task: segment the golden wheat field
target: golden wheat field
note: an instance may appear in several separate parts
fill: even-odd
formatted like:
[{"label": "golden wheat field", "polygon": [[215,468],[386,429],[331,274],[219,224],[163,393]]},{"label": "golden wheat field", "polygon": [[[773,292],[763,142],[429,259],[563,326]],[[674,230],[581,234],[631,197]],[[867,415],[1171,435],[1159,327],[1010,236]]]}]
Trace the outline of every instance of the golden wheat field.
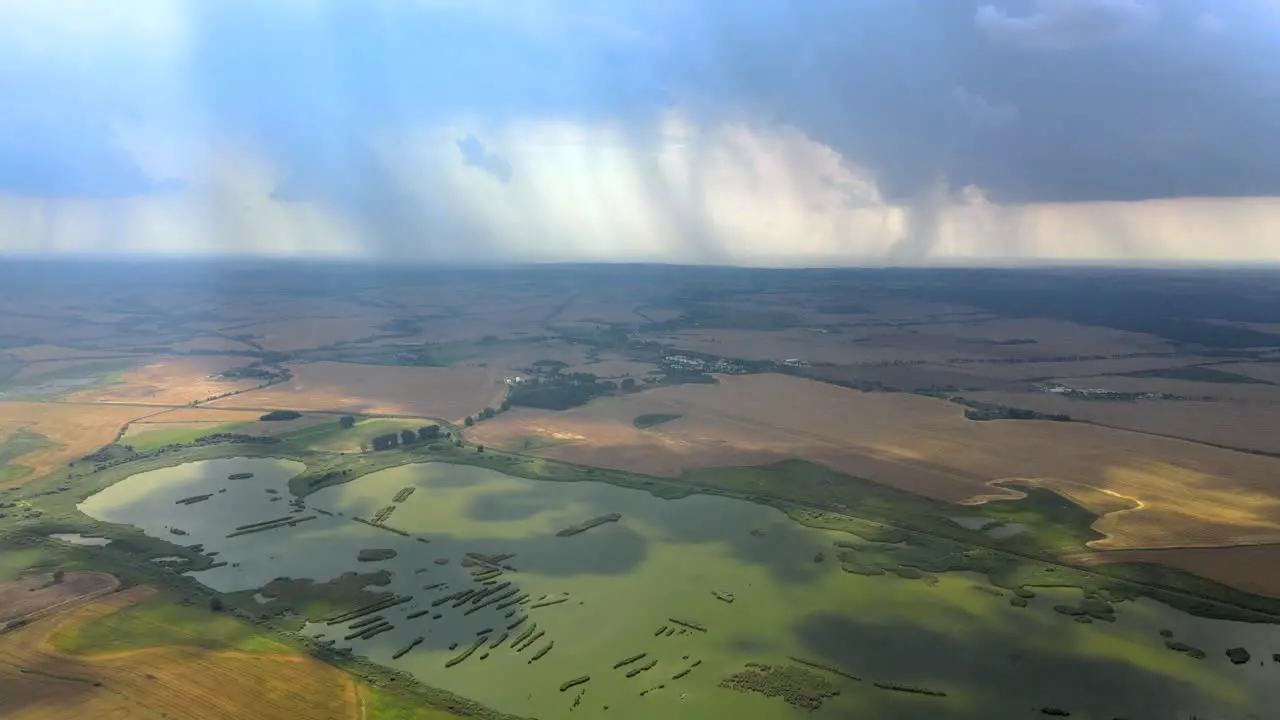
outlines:
[{"label": "golden wheat field", "polygon": [[209,403],[213,407],[244,407],[388,414],[460,420],[487,407],[496,407],[506,395],[506,387],[502,382],[504,370],[490,366],[414,367],[361,365],[345,363],[319,362],[293,366],[294,377],[288,382]]},{"label": "golden wheat field", "polygon": [[148,597],[153,591],[146,587],[126,590],[40,619],[20,629],[0,635],[0,717],[17,720],[64,720],[68,718],[189,718],[239,720],[250,718],[269,720],[332,720],[359,717],[354,682],[340,670],[280,646],[280,651],[271,654],[172,646],[140,649],[110,654],[73,657],[58,653],[49,641],[53,633],[73,630]]},{"label": "golden wheat field", "polygon": [[106,386],[77,392],[67,396],[66,401],[100,403],[130,403],[160,405],[182,405],[223,393],[251,388],[259,384],[259,380],[223,380],[212,377],[217,373],[246,363],[244,358],[232,356],[204,356],[200,357],[167,356],[154,358],[145,364],[123,374],[119,381]]},{"label": "golden wheat field", "polygon": [[[939,499],[960,502],[986,496],[1017,496],[991,483],[1026,479],[1063,491],[1103,515],[1094,526],[1108,537],[1095,543],[1098,548],[1137,548],[1270,542],[1280,539],[1280,461],[1181,441],[1073,423],[966,420],[962,406],[923,396],[859,392],[781,375],[720,377],[720,384],[665,387],[561,412],[513,411],[481,423],[469,431],[471,439],[498,447],[530,447],[540,438],[549,446],[532,451],[542,456],[600,466],[670,476],[692,467],[761,463],[792,456],[814,461],[847,473]],[[635,416],[654,413],[679,414],[680,418],[644,431],[632,426]]]},{"label": "golden wheat field", "polygon": [[93,452],[112,441],[125,423],[156,411],[143,407],[23,402],[0,402],[0,438],[6,438],[14,432],[25,431],[41,435],[57,445],[39,449],[12,459],[10,462],[32,468],[33,472],[15,481],[19,483],[33,480],[63,465]]}]

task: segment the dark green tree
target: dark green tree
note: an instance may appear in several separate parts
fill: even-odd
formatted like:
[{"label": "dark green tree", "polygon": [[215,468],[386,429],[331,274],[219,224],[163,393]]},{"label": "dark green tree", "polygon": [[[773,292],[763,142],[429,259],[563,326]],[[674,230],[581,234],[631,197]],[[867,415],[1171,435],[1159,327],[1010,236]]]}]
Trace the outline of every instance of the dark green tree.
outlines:
[{"label": "dark green tree", "polygon": [[406,445],[417,443],[418,438],[417,433],[414,431],[409,429],[405,429],[400,432],[401,444]]},{"label": "dark green tree", "polygon": [[355,417],[349,415],[345,415],[339,418],[339,425],[345,429],[349,429],[355,425],[356,421]]},{"label": "dark green tree", "polygon": [[467,416],[464,421],[464,425],[468,427],[473,426],[475,422],[472,416]]}]

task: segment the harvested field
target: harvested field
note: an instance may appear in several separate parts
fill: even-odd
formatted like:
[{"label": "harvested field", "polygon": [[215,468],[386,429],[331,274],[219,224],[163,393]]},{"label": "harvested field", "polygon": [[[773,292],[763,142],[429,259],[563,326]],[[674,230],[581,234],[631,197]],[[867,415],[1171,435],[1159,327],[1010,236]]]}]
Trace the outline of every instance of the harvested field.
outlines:
[{"label": "harvested field", "polygon": [[[259,421],[264,412],[253,410],[228,410],[206,407],[180,408],[161,412],[131,424],[124,437],[126,442],[153,433],[173,434],[174,439],[168,442],[186,442],[202,434],[213,432],[232,432],[254,435],[280,435],[323,424],[337,424],[338,418],[332,415],[304,415],[297,419],[281,421]],[[155,441],[159,435],[147,439]]]},{"label": "harvested field", "polygon": [[[1153,336],[1094,326],[1087,326],[1061,320],[1030,318],[1024,319],[1002,318],[973,322],[932,323],[913,326],[908,329],[925,336],[944,336],[963,340],[977,349],[986,348],[984,353],[1003,357],[1040,356],[1112,355],[1140,352],[1173,353],[1172,344]],[[1004,344],[1025,339],[1036,340],[1027,344]]]},{"label": "harvested field", "polygon": [[95,572],[73,572],[66,574],[61,583],[54,583],[52,574],[39,574],[8,582],[0,583],[0,625],[8,621],[31,617],[43,612],[53,611],[106,594],[119,586],[119,581],[111,574]]},{"label": "harvested field", "polygon": [[1268,382],[1280,384],[1280,361],[1270,363],[1235,363],[1214,366],[1218,369],[1241,374]]},{"label": "harvested field", "polygon": [[968,363],[955,366],[967,373],[1009,380],[1040,380],[1057,377],[1081,378],[1186,366],[1204,362],[1203,358],[1170,355],[1166,357],[1114,358],[1095,360],[1008,363],[1004,362]]},{"label": "harvested field", "polygon": [[197,351],[242,351],[251,350],[250,346],[242,342],[218,336],[206,336],[174,344],[170,346],[173,351],[183,353]]},{"label": "harvested field", "polygon": [[735,359],[781,361],[795,357],[808,362],[847,364],[879,361],[896,357],[892,351],[870,347],[853,341],[867,334],[823,333],[798,328],[778,331],[754,330],[693,330],[670,334],[641,338],[658,340],[673,345],[676,349],[703,353]]},{"label": "harvested field", "polygon": [[906,391],[950,387],[964,389],[1006,390],[1021,390],[1027,387],[1025,383],[986,376],[969,372],[969,365],[950,366],[941,364],[914,364],[910,365],[882,365],[828,366],[811,368],[806,371],[807,376],[830,382],[861,383],[877,383],[885,387]]},{"label": "harvested field", "polygon": [[[1279,460],[1163,438],[1074,423],[965,420],[961,405],[905,394],[863,393],[781,375],[722,376],[720,384],[660,388],[560,412],[514,410],[468,430],[469,438],[498,448],[544,436],[559,442],[534,454],[568,461],[674,477],[687,468],[758,464],[794,457],[821,463],[836,470],[955,503],[986,496],[1017,496],[990,483],[1025,479],[1077,496],[1088,507],[1104,515],[1094,527],[1110,536],[1094,544],[1099,548],[1201,546],[1272,542],[1280,539]],[[633,418],[646,413],[682,415],[679,419],[643,431],[634,427]]]},{"label": "harvested field", "polygon": [[594,297],[577,297],[555,317],[555,322],[593,322],[605,324],[617,323],[634,324],[645,322],[644,318],[635,313],[636,301],[619,298],[614,299]]},{"label": "harvested field", "polygon": [[639,379],[656,370],[658,366],[648,363],[633,361],[611,356],[606,356],[597,361],[587,361],[577,364],[572,364],[563,372],[576,372],[591,373],[602,379],[618,379],[628,377]]},{"label": "harvested field", "polygon": [[20,479],[20,483],[32,480],[100,448],[114,439],[119,430],[125,423],[154,412],[148,408],[104,405],[90,406],[55,403],[13,402],[0,402],[0,437],[8,437],[11,433],[21,430],[41,435],[59,445],[39,449],[13,459],[13,463],[33,468],[33,472]]},{"label": "harvested field", "polygon": [[122,354],[114,351],[84,350],[53,345],[33,345],[24,347],[9,349],[6,352],[26,362],[37,362],[75,360],[88,361],[106,356],[116,357]]},{"label": "harvested field", "polygon": [[324,347],[341,342],[346,342],[381,334],[377,327],[386,321],[386,317],[371,315],[348,317],[303,317],[238,327],[229,333],[233,335],[252,335],[258,343],[268,350],[287,351]]},{"label": "harvested field", "polygon": [[0,716],[24,720],[58,720],[71,717],[116,718],[158,718],[165,717],[242,719],[246,717],[313,720],[359,717],[353,683],[340,670],[292,651],[272,654],[209,650],[196,646],[157,647],[103,655],[73,657],[58,653],[48,641],[53,632],[74,630],[151,595],[150,588],[134,588],[43,618],[18,630],[0,636]]},{"label": "harvested field", "polygon": [[66,400],[76,402],[117,403],[136,403],[166,405],[182,405],[226,392],[251,388],[259,384],[258,380],[227,381],[215,379],[210,376],[232,367],[246,364],[245,358],[228,356],[189,357],[174,356],[162,358],[125,374],[118,383],[69,395]]},{"label": "harvested field", "polygon": [[1144,550],[1120,550],[1094,553],[1066,558],[1085,567],[1114,562],[1149,562],[1178,568],[1241,590],[1266,596],[1280,597],[1280,574],[1275,571],[1280,565],[1280,545],[1241,545],[1236,547]]},{"label": "harvested field", "polygon": [[1223,401],[1280,403],[1280,386],[1255,383],[1233,383],[1201,382],[1175,379],[1119,376],[1112,376],[1081,378],[1059,377],[1052,381],[1072,388],[1096,388],[1127,393],[1163,393],[1183,398],[1199,400],[1218,400]]},{"label": "harvested field", "polygon": [[1229,447],[1280,454],[1280,436],[1274,430],[1274,424],[1280,405],[1267,403],[1159,400],[1141,400],[1130,402],[1115,402],[1073,399],[1049,393],[976,392],[963,394],[969,399],[1046,413],[1064,413],[1077,420],[1084,420],[1114,427],[1181,438]]},{"label": "harvested field", "polygon": [[294,377],[289,382],[213,402],[209,406],[247,406],[300,410],[327,410],[360,413],[403,415],[459,420],[486,407],[496,407],[506,395],[506,387],[501,381],[505,373],[502,368],[465,366],[461,367],[406,367],[361,365],[346,363],[319,362],[293,367]]}]

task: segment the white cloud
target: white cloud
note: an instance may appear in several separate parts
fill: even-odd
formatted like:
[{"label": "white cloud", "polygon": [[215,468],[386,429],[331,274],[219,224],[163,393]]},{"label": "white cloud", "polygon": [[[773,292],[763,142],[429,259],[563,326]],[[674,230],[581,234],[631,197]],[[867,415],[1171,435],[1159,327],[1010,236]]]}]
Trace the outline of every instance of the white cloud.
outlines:
[{"label": "white cloud", "polygon": [[[392,242],[372,232],[384,218],[343,212],[324,201],[279,202],[270,197],[285,173],[250,145],[209,141],[197,161],[185,164],[188,185],[182,193],[122,199],[39,199],[0,195],[0,251],[155,253],[251,253],[260,255],[435,260],[618,260],[786,265],[1073,260],[1130,261],[1175,260],[1280,261],[1280,201],[1272,199],[1191,200],[1015,206],[996,205],[976,186],[930,193],[926,210],[887,203],[870,175],[829,148],[788,127],[733,124],[697,127],[675,113],[665,119],[658,142],[639,147],[614,125],[542,119],[494,123],[473,119],[409,130],[388,129],[368,138],[369,147],[403,196],[393,215],[406,231]],[[500,183],[460,161],[456,140],[471,133],[512,165],[510,182]],[[137,158],[151,154],[159,165],[185,142],[169,140],[158,126],[122,134]],[[1231,244],[1205,241],[1227,236]]]}]

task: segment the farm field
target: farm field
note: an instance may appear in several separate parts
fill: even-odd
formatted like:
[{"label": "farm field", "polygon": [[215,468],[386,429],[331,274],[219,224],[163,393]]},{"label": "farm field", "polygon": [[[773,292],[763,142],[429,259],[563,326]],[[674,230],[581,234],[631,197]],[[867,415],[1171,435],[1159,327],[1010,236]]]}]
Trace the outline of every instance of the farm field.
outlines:
[{"label": "farm field", "polygon": [[1270,424],[1276,413],[1276,406],[1265,402],[1229,402],[1174,400],[1140,400],[1121,402],[1073,399],[1042,392],[963,392],[963,398],[1048,413],[1064,413],[1075,419],[1088,421],[1107,426],[1185,439],[1226,447],[1280,454],[1280,441]]},{"label": "farm field", "polygon": [[[138,586],[42,619],[0,636],[0,712],[4,717],[37,720],[71,717],[157,718],[168,717],[235,718],[245,717],[323,719],[359,717],[352,685],[338,670],[268,641],[210,644],[211,632],[199,625],[174,627],[172,615],[149,619],[148,612],[164,605],[156,602],[151,589]],[[160,629],[166,644],[148,645],[148,637],[133,635],[128,649],[116,649],[107,642],[100,653],[93,645],[80,646],[75,639],[87,635],[99,642],[112,637],[111,624],[125,614],[133,615],[127,625],[133,632]],[[252,629],[228,618],[248,636]]]},{"label": "farm field", "polygon": [[485,367],[404,367],[360,365],[345,363],[318,362],[294,367],[292,379],[286,383],[211,402],[210,407],[240,407],[247,406],[300,410],[318,410],[432,417],[455,420],[499,404],[507,391],[501,381],[505,373],[500,369]]},{"label": "farm field", "polygon": [[1280,577],[1274,571],[1280,561],[1280,545],[1242,545],[1222,548],[1183,548],[1144,550],[1126,550],[1102,552],[1082,555],[1077,560],[1088,567],[1117,562],[1148,562],[1178,568],[1251,593],[1280,598]]},{"label": "farm field", "polygon": [[[612,398],[564,412],[515,410],[475,426],[467,434],[473,441],[501,448],[542,436],[560,441],[552,447],[532,451],[544,457],[673,477],[691,468],[765,463],[792,457],[807,459],[847,473],[931,497],[962,503],[976,496],[1014,496],[991,483],[1029,479],[1083,501],[1088,508],[1095,496],[1081,494],[1074,488],[1092,488],[1126,500],[1134,509],[1095,508],[1106,513],[1095,526],[1108,537],[1095,543],[1098,548],[1159,547],[1270,542],[1280,538],[1280,500],[1271,495],[1280,461],[1179,441],[1078,424],[1028,421],[976,422],[965,419],[963,407],[938,399],[891,393],[864,393],[780,375],[721,376],[719,384],[660,388],[633,396]],[[676,413],[681,418],[654,428],[636,429],[632,419],[645,413]]]},{"label": "farm field", "polygon": [[73,393],[66,397],[66,401],[100,403],[129,403],[163,405],[182,405],[224,393],[244,390],[260,384],[259,380],[224,380],[213,376],[227,369],[245,364],[244,358],[233,356],[213,356],[209,357],[163,357],[124,374],[119,381],[103,388]]},{"label": "farm field", "polygon": [[11,479],[10,484],[31,480],[93,452],[114,439],[116,434],[125,423],[148,414],[147,408],[106,405],[75,405],[59,403],[15,402],[0,402],[0,436],[7,438],[16,432],[32,433],[43,437],[49,444],[13,457],[4,458],[10,466],[17,465],[31,468],[30,472]]}]

